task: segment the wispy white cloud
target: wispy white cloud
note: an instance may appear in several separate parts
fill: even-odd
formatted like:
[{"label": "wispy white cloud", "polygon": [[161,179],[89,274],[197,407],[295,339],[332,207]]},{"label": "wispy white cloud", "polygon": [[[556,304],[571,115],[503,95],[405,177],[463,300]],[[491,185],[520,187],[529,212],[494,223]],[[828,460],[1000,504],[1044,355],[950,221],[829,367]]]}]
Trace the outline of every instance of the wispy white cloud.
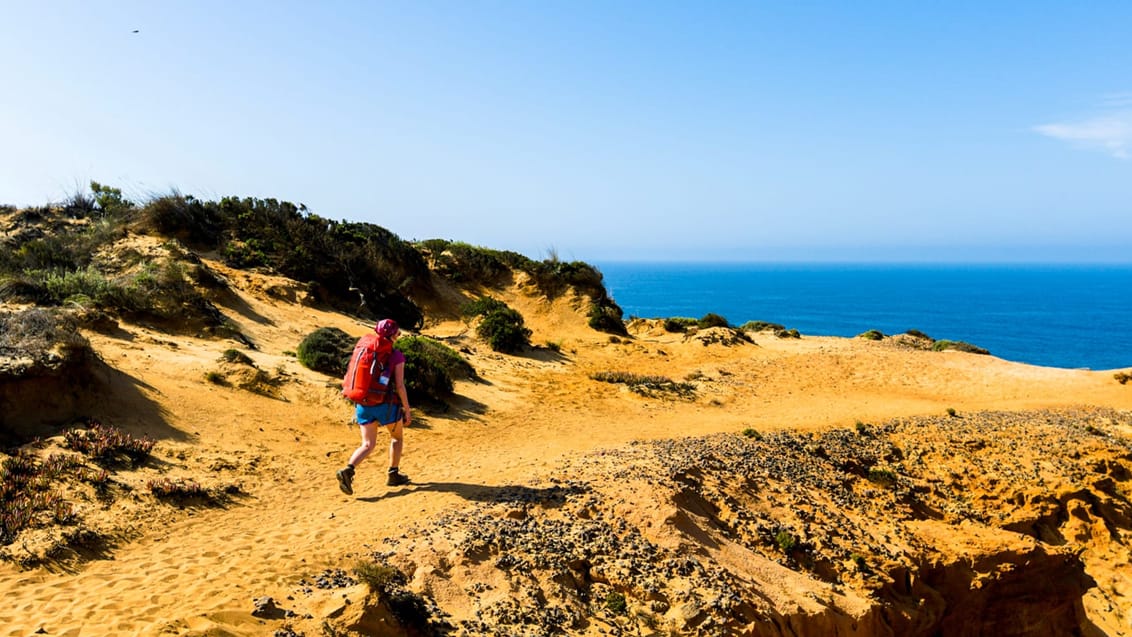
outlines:
[{"label": "wispy white cloud", "polygon": [[1035,126],[1034,130],[1040,134],[1067,142],[1079,147],[1094,150],[1100,150],[1120,159],[1129,159],[1132,154],[1132,92],[1108,95],[1104,101],[1105,106],[1111,112],[1081,120],[1046,124]]}]

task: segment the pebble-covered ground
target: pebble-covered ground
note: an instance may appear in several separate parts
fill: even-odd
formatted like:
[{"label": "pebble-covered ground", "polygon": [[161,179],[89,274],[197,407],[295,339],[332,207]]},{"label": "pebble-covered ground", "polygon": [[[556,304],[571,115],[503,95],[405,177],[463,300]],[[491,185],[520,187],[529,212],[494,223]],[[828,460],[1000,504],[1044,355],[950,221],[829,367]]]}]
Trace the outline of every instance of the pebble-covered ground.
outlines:
[{"label": "pebble-covered ground", "polygon": [[[389,584],[386,598],[402,600],[400,616],[424,634],[492,635],[623,634],[759,635],[820,634],[852,619],[855,634],[935,634],[960,618],[953,607],[972,590],[1000,591],[1002,599],[977,599],[978,608],[1043,616],[1024,629],[1004,618],[1005,634],[1056,634],[1056,625],[1081,621],[1063,598],[1040,601],[1049,611],[1020,610],[1016,602],[1034,594],[1077,597],[1092,589],[1084,605],[1114,603],[1131,591],[1098,585],[1090,572],[1122,562],[1127,582],[1132,519],[1128,482],[1132,465],[1132,413],[1082,409],[1052,412],[955,414],[871,424],[821,433],[753,432],[637,444],[576,459],[538,485],[497,489],[488,501],[435,519],[374,553],[373,562],[398,569],[403,579]],[[1082,583],[1051,589],[1017,590],[1024,578],[1011,574],[1029,567],[1046,579]],[[980,541],[964,540],[959,545],[985,554],[956,556],[954,536],[991,537],[990,552]],[[997,554],[995,532],[1014,539]],[[803,599],[785,603],[782,589]]]}]

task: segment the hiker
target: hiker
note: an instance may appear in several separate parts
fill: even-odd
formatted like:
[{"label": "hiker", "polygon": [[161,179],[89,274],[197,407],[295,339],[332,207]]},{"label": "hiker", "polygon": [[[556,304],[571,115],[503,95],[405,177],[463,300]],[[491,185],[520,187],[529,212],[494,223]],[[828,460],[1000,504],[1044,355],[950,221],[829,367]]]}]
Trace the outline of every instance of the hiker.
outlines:
[{"label": "hiker", "polygon": [[[361,432],[361,444],[352,454],[346,467],[336,473],[341,490],[348,495],[353,494],[352,483],[356,468],[375,448],[378,428],[385,428],[391,437],[387,486],[398,486],[410,483],[409,477],[399,471],[403,445],[403,429],[411,423],[411,412],[404,382],[404,370],[405,356],[401,351],[391,348],[399,332],[399,327],[393,319],[382,319],[375,327],[377,338],[371,335],[363,336],[360,340],[351,364],[352,371],[359,351],[365,342],[376,342],[373,352],[379,363],[373,375],[364,375],[365,390],[376,397],[355,402],[355,420]],[[343,388],[351,382],[349,370]],[[383,347],[387,353],[383,357]]]}]

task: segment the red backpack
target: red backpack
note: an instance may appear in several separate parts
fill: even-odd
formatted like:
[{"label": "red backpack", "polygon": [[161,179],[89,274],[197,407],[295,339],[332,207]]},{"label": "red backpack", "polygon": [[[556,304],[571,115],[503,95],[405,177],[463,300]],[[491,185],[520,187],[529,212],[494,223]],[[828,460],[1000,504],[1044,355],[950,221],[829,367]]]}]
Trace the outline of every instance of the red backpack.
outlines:
[{"label": "red backpack", "polygon": [[366,406],[372,406],[386,401],[392,389],[391,377],[392,371],[389,362],[393,347],[393,341],[376,333],[363,335],[356,344],[343,381],[342,395],[351,401]]}]

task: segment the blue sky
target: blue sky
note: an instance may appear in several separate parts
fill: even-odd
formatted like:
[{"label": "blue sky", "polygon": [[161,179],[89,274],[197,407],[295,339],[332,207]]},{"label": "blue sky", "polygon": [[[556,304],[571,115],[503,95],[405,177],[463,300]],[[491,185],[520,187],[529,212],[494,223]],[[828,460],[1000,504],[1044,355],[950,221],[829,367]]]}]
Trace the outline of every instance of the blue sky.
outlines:
[{"label": "blue sky", "polygon": [[1132,261],[1132,2],[778,2],[317,2],[0,1],[0,204],[35,205],[64,199],[93,180],[121,187],[136,200],[173,191],[213,200],[226,195],[272,197],[305,204],[321,217],[378,223],[406,239],[447,238],[526,254],[586,260],[929,261]]}]

